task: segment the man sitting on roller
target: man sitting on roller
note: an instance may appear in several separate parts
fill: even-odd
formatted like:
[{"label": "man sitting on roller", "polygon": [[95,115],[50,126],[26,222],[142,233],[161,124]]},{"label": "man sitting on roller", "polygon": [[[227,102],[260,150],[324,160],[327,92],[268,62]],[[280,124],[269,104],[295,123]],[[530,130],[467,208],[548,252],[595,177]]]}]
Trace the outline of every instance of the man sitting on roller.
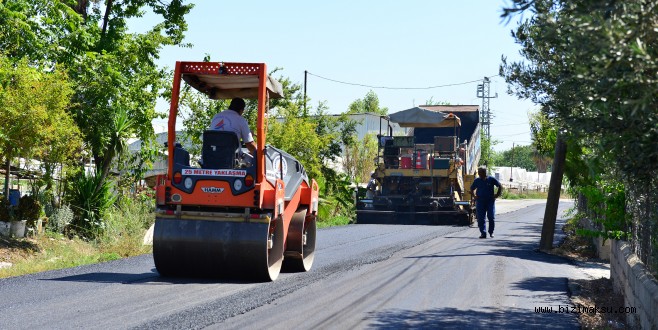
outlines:
[{"label": "man sitting on roller", "polygon": [[211,120],[210,129],[225,131],[231,131],[236,133],[238,137],[246,146],[251,154],[254,156],[257,148],[247,122],[245,118],[242,115],[245,109],[245,101],[241,98],[233,98],[227,110],[225,110],[215,115]]}]

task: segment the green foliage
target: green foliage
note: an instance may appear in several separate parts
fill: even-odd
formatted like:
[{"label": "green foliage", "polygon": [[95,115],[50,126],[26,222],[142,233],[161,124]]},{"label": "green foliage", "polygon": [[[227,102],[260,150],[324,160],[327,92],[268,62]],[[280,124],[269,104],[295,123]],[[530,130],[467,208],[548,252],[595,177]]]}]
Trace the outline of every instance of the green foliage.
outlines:
[{"label": "green foliage", "polygon": [[[530,127],[533,150],[532,158],[539,172],[547,172],[551,171],[554,154],[555,144],[557,140],[557,130],[555,125],[547,118],[543,112],[537,112],[529,114]],[[570,152],[569,148],[566,152]]]},{"label": "green foliage", "polygon": [[108,211],[115,201],[115,196],[112,190],[113,186],[111,182],[103,179],[104,176],[99,173],[87,175],[80,173],[71,180],[68,187],[67,198],[76,217],[71,224],[71,230],[76,233],[84,237],[91,239],[95,239],[101,236],[106,227],[105,219]]},{"label": "green foliage", "polygon": [[373,113],[383,115],[388,115],[388,107],[380,107],[379,102],[378,95],[372,90],[367,93],[363,99],[358,99],[350,104],[346,113],[348,114],[365,113]]},{"label": "green foliage", "polygon": [[103,250],[110,251],[124,257],[138,254],[146,252],[142,244],[145,232],[154,223],[155,217],[153,210],[154,198],[150,197],[145,194],[139,194],[134,198],[122,198],[116,206],[109,209],[106,218],[106,227],[102,235],[97,240],[100,246]]},{"label": "green foliage", "polygon": [[0,221],[8,222],[13,220],[13,214],[9,200],[2,195],[0,195]]},{"label": "green foliage", "polygon": [[363,183],[368,182],[370,178],[370,174],[375,168],[375,161],[378,151],[378,147],[376,138],[374,134],[368,133],[362,141],[357,141],[355,135],[354,142],[348,145],[345,145],[345,151],[343,157],[343,167],[346,171],[346,174],[356,183]]},{"label": "green foliage", "polygon": [[[658,163],[658,149],[654,147],[658,137],[658,117],[655,110],[658,104],[658,100],[655,96],[655,73],[658,69],[658,48],[650,47],[658,37],[658,32],[653,28],[658,22],[658,8],[655,1],[630,0],[621,2],[537,0],[530,4],[535,14],[521,24],[514,35],[523,48],[522,52],[529,63],[519,62],[508,64],[504,58],[501,71],[518,96],[528,98],[543,106],[542,112],[571,136],[579,138],[595,138],[597,143],[591,145],[601,151],[612,151],[612,159],[623,175],[643,180],[655,180],[653,164]],[[515,0],[515,5],[518,9],[524,1]]]},{"label": "green foliage", "polygon": [[533,159],[535,152],[533,146],[515,146],[508,150],[501,152],[499,157],[497,157],[496,166],[507,166],[524,168],[528,171],[537,171],[537,166]]},{"label": "green foliage", "polygon": [[529,114],[529,118],[532,144],[540,155],[551,157],[554,155],[554,150],[557,139],[557,128],[555,124],[551,122],[544,112],[537,112]]},{"label": "green foliage", "polygon": [[9,58],[0,55],[0,132],[0,154],[4,154],[6,162],[15,157],[31,158],[38,157],[47,171],[44,180],[48,187],[52,186],[53,179],[52,175],[55,164],[71,157],[77,152],[81,145],[80,134],[66,110],[69,106],[72,90],[66,76],[59,71],[45,72],[31,65],[24,59],[12,63]]},{"label": "green foliage", "polygon": [[512,200],[527,199],[547,199],[547,192],[543,192],[531,190],[525,190],[522,192],[517,192],[510,189],[504,189],[501,198],[504,199]]},{"label": "green foliage", "polygon": [[287,114],[283,116],[283,122],[273,121],[269,123],[268,132],[268,142],[274,146],[280,148],[293,156],[303,164],[310,178],[316,178],[322,176],[322,160],[319,156],[318,150],[321,150],[330,142],[331,136],[321,136],[316,133],[317,124],[307,118],[297,117],[293,115]]},{"label": "green foliage", "polygon": [[16,213],[16,219],[21,220],[27,220],[27,227],[34,227],[42,212],[41,205],[37,199],[33,196],[29,195],[25,195],[20,198],[18,206]]},{"label": "green foliage", "polygon": [[49,217],[47,229],[52,232],[63,234],[68,226],[73,222],[75,216],[69,205],[64,205],[61,207],[55,209],[50,217]]},{"label": "green foliage", "polygon": [[[568,149],[565,173],[581,202],[586,201],[584,215],[602,224],[602,230],[596,234],[606,237],[629,237],[633,249],[647,266],[655,271],[658,267],[656,236],[657,212],[653,211],[658,203],[655,194],[648,193],[658,189],[658,180],[655,174],[655,165],[658,161],[658,114],[658,99],[655,92],[655,74],[658,70],[658,47],[653,47],[658,39],[658,1],[629,0],[625,1],[565,0],[514,0],[505,13],[509,19],[513,13],[529,11],[533,14],[523,20],[513,35],[522,48],[523,61],[508,63],[504,57],[500,72],[510,84],[510,91],[520,97],[528,98],[541,105],[544,127],[559,133],[567,141]],[[537,143],[539,150],[548,151],[551,139],[549,134],[545,134],[546,139]],[[633,213],[632,218],[625,214],[628,209]]]},{"label": "green foliage", "polygon": [[325,219],[329,219],[325,221],[318,221],[317,226],[318,224],[318,228],[324,228],[336,226],[343,226],[354,223],[353,217],[338,215],[338,216],[327,218],[322,218]]},{"label": "green foliage", "polygon": [[590,236],[598,236],[606,238],[619,239],[626,239],[629,220],[626,210],[626,190],[623,184],[615,176],[606,175],[595,177],[596,184],[582,184],[572,188],[572,193],[579,195],[584,207],[579,210],[580,216],[586,217],[594,223],[600,226],[600,230],[579,230],[579,234]]},{"label": "green foliage", "polygon": [[[46,91],[42,90],[40,81],[43,77],[39,71],[29,66],[27,61],[21,61],[14,65],[5,57],[0,56],[0,129],[3,133],[4,138],[0,142],[0,151],[7,160],[17,156],[30,157],[35,154],[35,150],[40,144],[42,136],[41,131],[46,122],[47,116],[46,97]],[[24,97],[29,94],[32,97]]]},{"label": "green foliage", "polygon": [[[9,81],[13,82],[12,86],[22,87],[16,82],[27,81],[37,74],[29,72],[28,63],[34,68],[46,67],[45,71],[67,70],[72,87],[74,105],[71,109],[77,127],[82,131],[85,144],[90,147],[99,173],[108,174],[113,161],[125,148],[126,139],[133,136],[148,142],[153,136],[151,121],[156,115],[154,110],[157,97],[161,95],[168,82],[166,72],[154,64],[163,46],[180,45],[187,27],[184,17],[194,5],[184,5],[180,0],[165,2],[146,0],[116,0],[106,2],[104,6],[95,1],[16,0],[9,2],[0,2],[0,47],[8,59],[4,62],[17,65],[19,70],[0,69],[5,90]],[[65,160],[73,153],[80,153],[80,139],[71,120],[57,112],[48,117],[55,103],[44,102],[38,96],[19,99],[13,97],[15,105],[4,102],[0,106],[9,119],[0,117],[0,122],[9,124],[23,136],[19,139],[8,129],[2,129],[0,148],[9,160],[18,149],[23,157],[40,156],[45,162],[47,190],[52,184],[51,177],[55,163]],[[163,18],[153,28],[141,34],[130,34],[127,29],[127,20],[144,16],[145,8]],[[54,93],[38,85],[32,90],[17,95],[40,94],[58,96],[68,104],[71,89],[68,83],[60,83]],[[53,138],[44,140],[35,127],[48,128],[48,121],[54,129],[45,129],[42,134]],[[39,153],[33,149],[34,144],[50,147]],[[97,192],[105,182],[105,176],[97,181]],[[11,80],[6,77],[7,72],[15,75]],[[143,147],[154,146],[144,142]],[[14,108],[22,110],[19,114]],[[5,101],[9,98],[0,96]]]},{"label": "green foliage", "polygon": [[[352,184],[346,174],[337,174],[333,171],[327,178],[323,177],[318,181],[321,195],[326,197],[320,199],[318,213],[318,224],[322,227],[330,226],[335,224],[336,218],[355,219],[355,207],[353,197],[354,190],[352,188]],[[330,182],[333,184],[328,184]]]},{"label": "green foliage", "polygon": [[489,139],[481,132],[480,136],[481,138],[481,153],[480,164],[486,165],[489,170],[494,166],[498,165],[497,162],[498,160],[493,149],[493,146],[501,142],[500,141]]},{"label": "green foliage", "polygon": [[451,103],[447,101],[442,101],[434,100],[433,96],[432,98],[431,96],[430,99],[426,100],[424,105],[451,105]]},{"label": "green foliage", "polygon": [[81,24],[81,19],[64,1],[36,0],[12,0],[0,2],[0,48],[7,57],[14,59],[28,58],[31,63],[53,63],[64,53],[68,52],[67,46],[74,42],[75,38],[81,36],[76,33],[76,25]]}]

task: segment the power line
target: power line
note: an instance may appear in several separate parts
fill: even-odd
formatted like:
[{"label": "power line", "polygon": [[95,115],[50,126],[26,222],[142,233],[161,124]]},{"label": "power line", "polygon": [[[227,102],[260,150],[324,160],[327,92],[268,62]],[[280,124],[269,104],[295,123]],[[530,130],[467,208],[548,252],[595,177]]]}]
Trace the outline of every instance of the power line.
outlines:
[{"label": "power line", "polygon": [[526,132],[514,134],[502,135],[498,135],[498,137],[507,137],[521,135],[525,134],[529,134],[531,132],[529,131]]},{"label": "power line", "polygon": [[[380,86],[376,86],[358,83],[347,82],[333,79],[314,74],[310,72],[306,71],[307,74],[320,78],[325,80],[348,85],[366,87],[376,89],[409,90],[420,90],[433,89],[447,87],[463,85],[482,81],[481,79],[464,82],[458,83],[453,83],[449,84],[432,86],[424,87],[398,87]],[[493,75],[488,77],[495,77],[499,75]]]},{"label": "power line", "polygon": [[506,124],[498,125],[494,125],[494,127],[499,127],[510,126],[527,125],[529,125],[529,123],[525,122],[524,123],[520,123]]}]

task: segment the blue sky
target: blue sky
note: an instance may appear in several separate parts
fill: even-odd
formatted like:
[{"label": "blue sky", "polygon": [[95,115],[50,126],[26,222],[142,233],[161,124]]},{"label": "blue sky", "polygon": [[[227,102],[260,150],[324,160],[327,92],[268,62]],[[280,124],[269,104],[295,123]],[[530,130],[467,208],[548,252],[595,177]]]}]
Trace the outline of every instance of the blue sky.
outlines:
[{"label": "blue sky", "polygon": [[[500,13],[505,1],[481,0],[459,1],[432,0],[380,1],[353,0],[311,1],[208,1],[198,1],[187,18],[188,26],[185,41],[193,44],[192,48],[166,47],[161,54],[159,65],[173,67],[176,60],[199,61],[208,53],[213,61],[248,62],[265,62],[270,69],[281,67],[280,74],[300,84],[304,81],[304,70],[308,70],[307,94],[315,106],[320,101],[325,101],[331,114],[345,111],[350,103],[364,96],[371,89],[378,95],[381,106],[388,107],[390,113],[407,109],[431,99],[456,104],[482,104],[482,100],[476,97],[476,87],[481,81],[451,87],[428,89],[380,89],[342,84],[322,79],[317,76],[345,82],[374,86],[418,88],[481,80],[485,76],[497,75],[502,55],[514,60],[520,60],[519,49],[509,33],[516,25],[516,18],[507,24],[501,20]],[[493,138],[502,141],[494,150],[508,150],[513,144],[526,145],[530,143],[528,112],[537,108],[534,104],[507,94],[505,80],[496,76],[491,78],[491,94],[499,97],[489,101],[493,116],[491,130]],[[137,31],[153,26],[153,16],[147,16],[130,25]],[[167,104],[158,105],[160,111],[166,111]]]}]

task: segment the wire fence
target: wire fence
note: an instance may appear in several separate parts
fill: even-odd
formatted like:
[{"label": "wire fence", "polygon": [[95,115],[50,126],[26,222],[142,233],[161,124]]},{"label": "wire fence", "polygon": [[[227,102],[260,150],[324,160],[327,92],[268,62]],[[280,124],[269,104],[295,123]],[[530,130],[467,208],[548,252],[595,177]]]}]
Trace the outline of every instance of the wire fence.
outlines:
[{"label": "wire fence", "polygon": [[633,251],[646,266],[653,273],[654,277],[658,277],[658,184],[658,180],[654,180],[654,185],[646,182],[633,182],[627,186],[626,210],[630,217],[627,230],[629,233],[629,243]]}]

